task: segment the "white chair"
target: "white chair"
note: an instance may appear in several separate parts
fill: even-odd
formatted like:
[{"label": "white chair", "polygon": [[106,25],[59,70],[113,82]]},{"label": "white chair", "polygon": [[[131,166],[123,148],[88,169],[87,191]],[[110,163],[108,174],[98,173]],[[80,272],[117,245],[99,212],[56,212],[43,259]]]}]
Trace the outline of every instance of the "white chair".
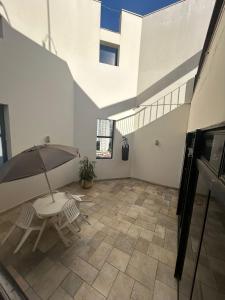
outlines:
[{"label": "white chair", "polygon": [[39,231],[39,233],[33,248],[33,251],[35,251],[37,247],[39,241],[42,235],[46,225],[46,220],[43,221],[41,225],[32,225],[35,216],[36,217],[37,217],[36,212],[34,208],[31,203],[28,203],[23,206],[19,216],[15,223],[11,228],[2,241],[1,244],[2,245],[4,244],[12,233],[17,227],[21,229],[25,230],[25,232],[15,250],[14,249],[14,254],[18,252],[25,242],[33,230],[34,231]]},{"label": "white chair", "polygon": [[[93,201],[91,200],[82,200],[83,197],[85,197],[85,195],[76,195],[69,193],[71,192],[66,192],[67,197],[70,199],[74,199],[76,202],[76,206],[77,204],[78,209],[80,209],[80,204],[85,203],[89,203]],[[89,215],[80,213],[80,217],[86,222],[90,225],[91,225],[89,221],[87,220],[88,216]]]},{"label": "white chair", "polygon": [[[77,219],[80,215],[80,212],[78,208],[77,207],[76,202],[72,199],[68,199],[68,200],[64,205],[62,209],[62,214],[56,218],[52,218],[51,222],[52,222],[60,237],[63,242],[66,246],[69,246],[69,242],[67,238],[63,235],[62,230],[67,227],[73,234],[76,234],[81,230],[79,224],[77,223]],[[73,223],[75,223],[78,228],[78,231],[74,228]]]}]

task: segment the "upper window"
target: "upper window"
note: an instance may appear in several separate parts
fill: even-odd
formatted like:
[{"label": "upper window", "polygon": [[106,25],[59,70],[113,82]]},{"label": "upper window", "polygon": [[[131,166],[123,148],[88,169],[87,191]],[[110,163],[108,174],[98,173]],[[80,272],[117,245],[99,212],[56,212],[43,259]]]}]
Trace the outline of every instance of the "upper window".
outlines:
[{"label": "upper window", "polygon": [[100,53],[99,60],[102,64],[103,63],[111,65],[118,66],[118,47],[114,46],[104,45],[106,44],[100,44]]},{"label": "upper window", "polygon": [[97,119],[97,130],[96,149],[96,158],[99,159],[112,159],[113,153],[113,141],[114,125],[114,121],[112,120]]}]

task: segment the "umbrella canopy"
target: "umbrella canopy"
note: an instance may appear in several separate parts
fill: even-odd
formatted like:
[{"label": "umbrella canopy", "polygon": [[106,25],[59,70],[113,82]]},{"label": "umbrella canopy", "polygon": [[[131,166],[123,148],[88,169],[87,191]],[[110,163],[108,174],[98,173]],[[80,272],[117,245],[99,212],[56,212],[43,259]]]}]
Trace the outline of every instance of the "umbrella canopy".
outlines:
[{"label": "umbrella canopy", "polygon": [[79,155],[79,151],[77,148],[61,145],[48,144],[42,145],[35,146],[26,150],[15,156],[5,163],[0,169],[0,183],[12,181],[25,178],[44,173],[51,193],[52,194],[51,186],[47,177],[46,172],[55,168],[73,159]]}]

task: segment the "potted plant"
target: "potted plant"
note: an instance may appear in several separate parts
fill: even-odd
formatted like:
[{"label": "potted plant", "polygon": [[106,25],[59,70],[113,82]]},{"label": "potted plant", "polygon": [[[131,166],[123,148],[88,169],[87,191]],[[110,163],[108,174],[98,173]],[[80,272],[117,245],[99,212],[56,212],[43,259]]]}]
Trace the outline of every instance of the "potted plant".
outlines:
[{"label": "potted plant", "polygon": [[80,161],[80,167],[79,171],[80,183],[83,188],[87,189],[92,187],[93,183],[93,179],[96,178],[96,175],[94,171],[95,166],[95,162],[93,161],[89,161],[88,157],[84,157],[83,160]]}]

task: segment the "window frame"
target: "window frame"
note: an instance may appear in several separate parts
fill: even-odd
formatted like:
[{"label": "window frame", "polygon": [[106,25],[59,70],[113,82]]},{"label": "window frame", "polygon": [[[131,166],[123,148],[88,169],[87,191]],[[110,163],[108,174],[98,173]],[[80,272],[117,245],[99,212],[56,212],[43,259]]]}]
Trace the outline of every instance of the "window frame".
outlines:
[{"label": "window frame", "polygon": [[[113,159],[113,154],[114,150],[113,152],[114,140],[114,132],[115,124],[115,120],[107,119],[98,119],[100,118],[96,119],[96,124],[97,122],[97,120],[101,120],[112,121],[112,135],[110,136],[101,136],[97,135],[97,129],[98,129],[96,125],[96,150],[95,148],[96,154],[96,159],[98,160],[102,159],[104,160],[108,160]],[[111,139],[112,141],[112,148],[111,157],[97,157],[97,141],[98,137],[99,139],[104,138]]]},{"label": "window frame", "polygon": [[[99,63],[102,64],[111,66],[115,67],[119,67],[119,52],[120,46],[116,44],[109,43],[101,40],[99,46]],[[115,64],[111,64],[104,62],[101,61],[101,46],[110,48],[116,50],[116,53]]]}]

